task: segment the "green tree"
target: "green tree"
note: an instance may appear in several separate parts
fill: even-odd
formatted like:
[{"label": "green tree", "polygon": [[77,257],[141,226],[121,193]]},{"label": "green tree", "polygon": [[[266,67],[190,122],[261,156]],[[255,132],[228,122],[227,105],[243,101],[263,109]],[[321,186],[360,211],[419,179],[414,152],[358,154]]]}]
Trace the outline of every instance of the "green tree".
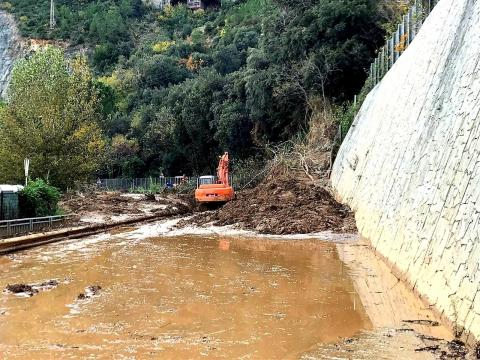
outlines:
[{"label": "green tree", "polygon": [[49,47],[18,63],[14,66],[7,104],[0,113],[0,181],[8,182],[19,181],[23,178],[23,159],[27,157],[31,159],[31,176],[48,180],[52,184],[61,188],[67,188],[77,182],[86,180],[97,169],[104,144],[103,135],[97,123],[100,106],[97,91],[93,83],[91,73],[84,57],[78,57],[68,61],[61,49]]},{"label": "green tree", "polygon": [[19,195],[20,211],[23,218],[35,217],[52,216],[57,214],[58,210],[58,203],[61,195],[58,189],[46,183],[42,179],[37,179],[34,181],[30,181],[27,186],[21,191]]}]

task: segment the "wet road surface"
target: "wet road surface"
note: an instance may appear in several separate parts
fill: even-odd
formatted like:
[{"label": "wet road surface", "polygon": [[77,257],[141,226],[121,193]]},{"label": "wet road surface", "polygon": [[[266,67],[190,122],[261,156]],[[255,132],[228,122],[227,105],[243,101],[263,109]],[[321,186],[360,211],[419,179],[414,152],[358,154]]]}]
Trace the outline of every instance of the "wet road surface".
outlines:
[{"label": "wet road surface", "polygon": [[[55,279],[59,281],[57,288],[41,290],[33,296],[26,297],[4,292],[0,294],[0,351],[4,358],[82,358],[87,357],[118,358],[258,358],[263,359],[298,358],[321,344],[335,343],[372,327],[354,288],[346,267],[339,259],[334,244],[315,241],[270,243],[268,247],[260,240],[249,240],[196,237],[156,238],[140,240],[121,234],[113,237],[102,236],[45,246],[0,258],[0,286],[17,283],[36,284]],[[102,286],[97,295],[77,300],[78,295],[91,285]]]},{"label": "wet road surface", "polygon": [[157,225],[148,225],[137,230],[131,228],[81,240],[71,240],[0,257],[0,287],[5,289],[8,284],[33,284],[33,296],[0,292],[0,359],[206,359],[434,359],[433,352],[420,350],[426,346],[437,346],[439,340],[423,341],[421,336],[448,338],[449,331],[442,326],[417,326],[403,323],[405,319],[435,319],[433,314],[407,287],[403,286],[375,256],[364,247],[353,243],[338,244],[316,240],[282,240],[209,236],[148,237],[157,230]]}]

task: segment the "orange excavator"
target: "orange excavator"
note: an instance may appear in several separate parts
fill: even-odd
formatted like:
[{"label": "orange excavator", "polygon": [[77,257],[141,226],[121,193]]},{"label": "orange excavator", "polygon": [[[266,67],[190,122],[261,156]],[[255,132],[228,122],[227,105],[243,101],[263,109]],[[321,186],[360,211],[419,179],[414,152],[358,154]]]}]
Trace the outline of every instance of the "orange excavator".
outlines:
[{"label": "orange excavator", "polygon": [[229,155],[227,151],[220,159],[217,171],[217,181],[214,176],[202,176],[198,179],[197,186],[195,193],[195,198],[198,203],[224,203],[232,200],[235,196],[234,190],[229,181]]}]

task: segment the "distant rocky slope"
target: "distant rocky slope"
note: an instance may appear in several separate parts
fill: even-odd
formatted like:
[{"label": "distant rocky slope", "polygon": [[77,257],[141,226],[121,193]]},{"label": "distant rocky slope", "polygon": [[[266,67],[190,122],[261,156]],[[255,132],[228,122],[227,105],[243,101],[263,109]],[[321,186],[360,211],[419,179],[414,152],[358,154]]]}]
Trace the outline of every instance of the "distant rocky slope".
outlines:
[{"label": "distant rocky slope", "polygon": [[12,15],[2,11],[0,11],[0,93],[1,97],[5,97],[10,79],[11,71],[13,67],[14,60],[22,56],[24,50],[23,41],[20,35]]}]

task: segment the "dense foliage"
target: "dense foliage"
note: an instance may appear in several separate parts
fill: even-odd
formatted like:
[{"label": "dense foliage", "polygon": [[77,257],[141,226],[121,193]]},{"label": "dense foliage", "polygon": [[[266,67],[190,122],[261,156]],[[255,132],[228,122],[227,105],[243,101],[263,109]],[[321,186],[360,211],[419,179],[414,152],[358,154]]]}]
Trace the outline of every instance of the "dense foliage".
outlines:
[{"label": "dense foliage", "polygon": [[49,24],[50,14],[50,0],[11,0],[0,3],[0,7],[14,12],[17,16],[20,30],[24,36],[34,38],[63,40],[68,42],[70,46],[86,45],[94,49],[93,59],[98,69],[104,70],[115,64],[119,56],[128,56],[134,45],[134,34],[131,30],[138,19],[142,18],[145,10],[141,0],[55,0],[56,8],[56,26],[52,31]]},{"label": "dense foliage", "polygon": [[84,57],[77,57],[67,61],[62,51],[49,47],[27,59],[17,62],[13,71],[7,104],[0,110],[0,176],[0,182],[14,182],[23,178],[23,158],[31,158],[31,176],[44,178],[51,183],[62,188],[72,187],[75,182],[85,180],[98,168],[100,157],[103,151],[104,141],[100,128],[96,121],[100,115],[100,106],[98,98],[98,92],[94,86],[91,73]]},{"label": "dense foliage", "polygon": [[387,16],[381,0],[254,0],[222,1],[222,7],[193,11],[181,4],[158,11],[146,8],[137,0],[110,0],[58,1],[58,28],[50,33],[48,29],[48,17],[37,12],[42,21],[35,20],[33,8],[48,12],[48,0],[10,0],[17,15],[30,17],[21,27],[25,33],[69,40],[73,44],[95,44],[90,55],[98,77],[97,88],[101,94],[103,114],[101,125],[109,140],[100,176],[136,176],[211,172],[215,168],[218,154],[229,150],[235,159],[246,159],[255,155],[268,144],[284,141],[300,131],[307,130],[312,99],[341,104],[359,91],[366,78],[365,72],[384,36],[383,26]]},{"label": "dense foliage", "polygon": [[56,215],[58,210],[58,202],[60,198],[60,193],[58,189],[48,184],[43,179],[38,179],[34,181],[30,181],[26,187],[19,193],[19,204],[22,218],[51,216]]}]

